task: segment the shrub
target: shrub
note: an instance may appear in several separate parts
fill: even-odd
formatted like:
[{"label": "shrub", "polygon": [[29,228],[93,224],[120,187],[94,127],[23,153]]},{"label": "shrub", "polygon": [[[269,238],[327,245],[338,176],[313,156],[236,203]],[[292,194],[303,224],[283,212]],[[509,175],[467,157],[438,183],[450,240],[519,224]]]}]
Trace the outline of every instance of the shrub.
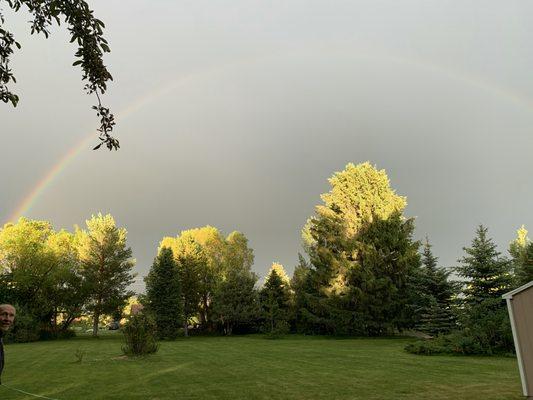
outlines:
[{"label": "shrub", "polygon": [[31,342],[36,341],[40,339],[39,325],[35,318],[22,307],[16,306],[17,311],[17,315],[15,319],[15,323],[12,330],[8,332],[6,338],[6,342],[13,342],[18,343]]},{"label": "shrub", "polygon": [[65,330],[55,331],[48,329],[43,329],[39,331],[39,340],[48,340],[65,339],[69,339],[75,337],[76,335],[75,331],[70,329]]},{"label": "shrub", "polygon": [[282,321],[277,321],[275,325],[273,330],[270,330],[266,328],[263,330],[265,333],[265,337],[269,339],[277,339],[289,333],[290,329],[290,324],[286,321],[280,320]]},{"label": "shrub", "polygon": [[468,335],[463,332],[454,332],[454,333],[437,337],[433,339],[426,339],[411,343],[405,347],[405,350],[410,353],[422,355],[449,354],[474,355],[487,355],[494,354],[493,350],[484,346],[477,338]]},{"label": "shrub", "polygon": [[156,325],[153,319],[144,313],[138,313],[134,315],[131,315],[123,329],[125,344],[122,348],[122,351],[127,355],[140,356],[157,352],[158,348],[156,341]]},{"label": "shrub", "polygon": [[513,352],[514,348],[511,325],[505,303],[500,299],[488,299],[478,304],[471,306],[464,312],[466,314],[461,318],[464,329],[464,335],[470,338],[481,346],[484,354],[503,353],[508,353]]}]

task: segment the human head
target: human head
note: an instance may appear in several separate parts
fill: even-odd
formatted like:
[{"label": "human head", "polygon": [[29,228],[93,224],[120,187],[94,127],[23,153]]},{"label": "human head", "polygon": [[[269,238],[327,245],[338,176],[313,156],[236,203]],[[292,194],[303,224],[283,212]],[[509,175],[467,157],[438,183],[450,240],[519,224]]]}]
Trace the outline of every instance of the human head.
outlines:
[{"label": "human head", "polygon": [[15,307],[9,304],[0,304],[0,331],[5,332],[7,332],[12,325],[13,325],[16,313]]}]

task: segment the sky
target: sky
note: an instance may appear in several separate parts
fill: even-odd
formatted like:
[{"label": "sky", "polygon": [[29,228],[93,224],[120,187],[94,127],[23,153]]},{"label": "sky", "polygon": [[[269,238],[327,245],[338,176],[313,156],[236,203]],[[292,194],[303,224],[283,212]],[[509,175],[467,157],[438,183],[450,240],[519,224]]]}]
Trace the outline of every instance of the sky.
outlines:
[{"label": "sky", "polygon": [[283,264],[290,275],[302,251],[300,230],[329,187],[327,179],[348,164],[369,161],[379,169],[385,169],[396,192],[407,197],[406,216],[416,217],[416,239],[428,237],[442,266],[454,267],[473,237],[477,224],[484,224],[504,255],[519,226],[533,227],[531,171],[533,166],[533,26],[530,22],[533,3],[526,1],[418,1],[212,0],[89,0],[97,17],[106,23],[105,35],[112,49],[104,60],[114,78],[104,99],[118,119],[115,134],[122,146],[118,152],[95,151],[97,119],[90,107],[96,100],[83,93],[79,67],[72,67],[74,50],[64,26],[54,27],[50,39],[29,35],[29,14],[5,11],[6,27],[24,47],[13,55],[11,65],[18,82],[12,88],[21,98],[18,108],[0,104],[0,220],[4,223],[18,216],[17,211],[48,175],[48,179],[28,207],[23,207],[23,216],[51,221],[56,229],[73,229],[98,212],[113,214],[118,225],[127,228],[139,278],[133,288],[140,291],[161,239],[191,228],[212,224],[226,235],[235,230],[245,233],[255,254],[254,270],[263,277],[274,260]]}]

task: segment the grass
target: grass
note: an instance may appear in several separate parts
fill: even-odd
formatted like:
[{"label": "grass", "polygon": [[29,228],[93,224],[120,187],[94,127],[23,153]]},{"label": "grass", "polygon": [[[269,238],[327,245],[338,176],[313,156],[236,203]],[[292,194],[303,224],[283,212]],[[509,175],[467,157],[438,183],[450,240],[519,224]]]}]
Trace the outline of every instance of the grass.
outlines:
[{"label": "grass", "polygon": [[[268,340],[260,336],[228,337],[196,337],[169,342],[162,342],[158,353],[149,357],[129,359],[121,356],[121,338],[119,333],[95,339],[83,337],[68,340],[6,345],[7,364],[2,379],[3,384],[29,392],[61,400],[88,399],[181,399],[329,399],[411,399],[484,399],[522,399],[516,359],[501,357],[419,356],[405,353],[402,348],[412,339],[399,338],[387,339],[336,339],[313,337],[291,336],[278,340]],[[32,398],[0,387],[0,400],[19,400]],[[76,362],[79,351],[84,352],[82,362]]]}]

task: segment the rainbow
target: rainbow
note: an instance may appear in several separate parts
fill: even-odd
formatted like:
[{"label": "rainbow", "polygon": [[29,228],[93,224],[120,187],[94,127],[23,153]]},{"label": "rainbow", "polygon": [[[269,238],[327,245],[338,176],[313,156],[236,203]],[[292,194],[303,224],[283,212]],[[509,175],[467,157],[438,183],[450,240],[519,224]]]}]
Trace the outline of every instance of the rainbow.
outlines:
[{"label": "rainbow", "polygon": [[[508,100],[522,107],[526,107],[529,111],[533,111],[533,102],[529,99],[508,89],[469,75],[448,69],[421,59],[407,58],[385,54],[375,53],[375,51],[363,52],[357,50],[357,56],[361,58],[377,59],[383,62],[401,64],[419,68],[439,75],[443,75],[452,80],[458,81]],[[142,96],[116,115],[117,119],[122,121],[158,98],[183,86],[205,78],[214,72],[245,64],[265,58],[272,58],[281,54],[277,53],[262,57],[254,56],[241,59],[231,63],[217,66],[179,77]],[[6,221],[15,221],[28,212],[44,192],[61,173],[76,157],[80,152],[89,148],[90,144],[97,136],[92,132],[68,150],[68,151],[35,185],[21,201]],[[315,47],[314,51],[325,51],[326,47],[324,43],[322,47]],[[353,46],[349,46],[346,50],[352,53],[356,50]]]},{"label": "rainbow", "polygon": [[[76,157],[81,152],[88,149],[97,137],[95,132],[92,132],[84,137],[71,148],[45,174],[22,200],[8,218],[6,222],[10,222],[15,221],[29,211],[42,194],[61,173]],[[203,71],[200,73],[194,73],[180,77],[143,96],[136,101],[117,113],[116,120],[124,120],[148,104],[154,101],[159,97],[176,89],[180,86],[188,83],[204,75],[207,72]]]}]

